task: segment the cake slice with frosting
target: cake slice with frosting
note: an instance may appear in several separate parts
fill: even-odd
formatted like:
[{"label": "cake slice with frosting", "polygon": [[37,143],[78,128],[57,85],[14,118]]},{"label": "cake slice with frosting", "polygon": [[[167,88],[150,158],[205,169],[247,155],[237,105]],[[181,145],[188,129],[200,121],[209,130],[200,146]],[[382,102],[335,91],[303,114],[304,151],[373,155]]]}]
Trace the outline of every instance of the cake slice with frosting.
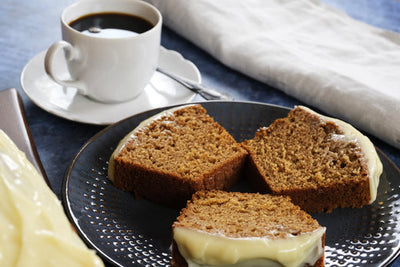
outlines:
[{"label": "cake slice with frosting", "polygon": [[290,196],[293,202],[309,212],[331,211],[338,207],[359,207],[372,203],[376,198],[379,179],[382,172],[382,164],[371,141],[352,126],[340,120],[321,115],[305,107],[298,106],[291,111],[286,118],[278,119],[268,127],[260,128],[253,139],[243,142],[244,147],[248,150],[247,175],[257,191]]},{"label": "cake slice with frosting", "polygon": [[127,191],[133,191],[137,197],[143,197],[152,201],[174,207],[183,207],[194,192],[206,189],[217,189],[226,190],[232,187],[240,178],[247,152],[226,130],[211,117],[201,105],[193,104],[178,107],[166,110],[142,122],[120,142],[111,157],[108,170],[109,178],[117,188]]},{"label": "cake slice with frosting", "polygon": [[225,266],[285,266],[289,267],[306,266],[324,266],[324,258],[325,227],[320,226],[318,222],[305,212],[291,202],[289,197],[254,193],[229,192],[214,190],[210,191],[200,191],[193,195],[192,199],[182,211],[173,225],[172,265],[176,267]]}]

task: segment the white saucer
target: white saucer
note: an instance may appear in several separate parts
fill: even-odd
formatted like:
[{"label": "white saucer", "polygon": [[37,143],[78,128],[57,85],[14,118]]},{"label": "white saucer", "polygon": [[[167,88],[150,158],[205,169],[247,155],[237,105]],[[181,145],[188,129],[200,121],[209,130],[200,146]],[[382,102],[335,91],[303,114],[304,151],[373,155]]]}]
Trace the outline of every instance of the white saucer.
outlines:
[{"label": "white saucer", "polygon": [[[106,104],[94,101],[77,93],[75,88],[66,88],[54,82],[46,73],[44,69],[44,59],[46,51],[43,51],[26,64],[22,72],[21,77],[21,86],[28,97],[37,105],[43,109],[55,115],[71,120],[84,123],[103,125],[111,124],[125,118],[150,109],[171,105],[190,102],[195,97],[195,93],[187,89],[173,80],[157,72],[153,76],[141,95],[130,101],[116,104]],[[177,74],[192,80],[200,82],[201,78],[200,73],[196,66],[191,62],[185,59],[177,52],[160,47],[160,52],[159,67],[163,68]],[[60,53],[56,67],[67,73],[66,66]]]}]

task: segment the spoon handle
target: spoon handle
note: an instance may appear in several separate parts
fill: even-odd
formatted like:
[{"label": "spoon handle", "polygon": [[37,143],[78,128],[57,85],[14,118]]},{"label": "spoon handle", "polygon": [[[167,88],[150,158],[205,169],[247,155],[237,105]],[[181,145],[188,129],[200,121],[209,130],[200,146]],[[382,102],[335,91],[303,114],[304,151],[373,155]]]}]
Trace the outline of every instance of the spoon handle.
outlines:
[{"label": "spoon handle", "polygon": [[184,86],[189,89],[197,93],[207,100],[233,100],[233,98],[225,94],[219,92],[213,89],[207,88],[199,83],[190,80],[164,70],[165,69],[157,68],[157,71],[171,78]]}]

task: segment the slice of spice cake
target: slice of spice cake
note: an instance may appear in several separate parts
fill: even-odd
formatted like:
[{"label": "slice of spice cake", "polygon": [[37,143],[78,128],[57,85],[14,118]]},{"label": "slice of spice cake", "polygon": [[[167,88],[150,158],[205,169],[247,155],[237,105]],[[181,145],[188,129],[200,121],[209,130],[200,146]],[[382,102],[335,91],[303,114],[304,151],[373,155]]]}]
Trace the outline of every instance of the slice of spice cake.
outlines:
[{"label": "slice of spice cake", "polygon": [[109,178],[116,187],[128,191],[132,191],[138,196],[173,207],[183,207],[194,192],[205,189],[217,189],[226,190],[232,187],[240,177],[242,168],[244,164],[247,152],[225,129],[206,113],[206,111],[201,105],[195,104],[171,109],[154,116],[143,122],[123,139],[115,150],[110,159],[109,168]]},{"label": "slice of spice cake", "polygon": [[186,208],[182,209],[180,215],[173,224],[172,265],[176,267],[223,266],[287,266],[291,267],[306,266],[324,266],[324,259],[325,227],[321,227],[318,222],[305,212],[291,202],[289,197],[264,194],[231,192],[213,190],[211,191],[200,191],[194,194],[192,200],[188,202]]},{"label": "slice of spice cake", "polygon": [[259,129],[252,140],[246,140],[243,144],[249,153],[247,164],[247,174],[257,191],[290,196],[293,202],[309,212],[316,212],[329,211],[338,207],[359,207],[371,203],[376,199],[377,189],[382,171],[382,164],[371,141],[350,125],[340,120],[323,116],[305,107],[298,106],[291,111],[286,118],[278,119],[268,127]]}]

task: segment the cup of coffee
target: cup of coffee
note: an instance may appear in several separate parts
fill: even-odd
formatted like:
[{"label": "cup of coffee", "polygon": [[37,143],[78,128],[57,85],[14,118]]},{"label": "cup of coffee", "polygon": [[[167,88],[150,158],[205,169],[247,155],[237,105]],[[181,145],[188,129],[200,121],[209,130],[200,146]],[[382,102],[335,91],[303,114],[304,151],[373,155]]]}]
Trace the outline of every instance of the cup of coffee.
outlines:
[{"label": "cup of coffee", "polygon": [[[160,46],[162,19],[160,12],[153,6],[141,0],[83,0],[66,8],[61,15],[62,39],[51,45],[45,56],[45,71],[55,81],[62,86],[76,88],[78,93],[100,102],[111,103],[124,102],[132,99],[141,93],[150,80],[157,66]],[[66,79],[55,67],[56,54],[62,50],[70,77]]]}]

